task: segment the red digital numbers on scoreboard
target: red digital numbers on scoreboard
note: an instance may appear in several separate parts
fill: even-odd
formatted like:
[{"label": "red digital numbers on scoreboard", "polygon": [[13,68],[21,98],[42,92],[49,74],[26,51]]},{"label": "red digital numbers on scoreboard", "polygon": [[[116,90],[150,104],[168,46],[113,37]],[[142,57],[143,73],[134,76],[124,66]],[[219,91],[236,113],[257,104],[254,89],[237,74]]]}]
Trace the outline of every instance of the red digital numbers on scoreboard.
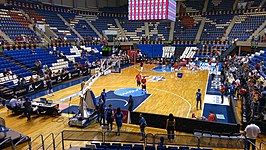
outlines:
[{"label": "red digital numbers on scoreboard", "polygon": [[173,21],[177,20],[176,19],[176,1],[174,0],[129,0],[128,3],[128,19],[131,20],[160,20],[167,19]]}]

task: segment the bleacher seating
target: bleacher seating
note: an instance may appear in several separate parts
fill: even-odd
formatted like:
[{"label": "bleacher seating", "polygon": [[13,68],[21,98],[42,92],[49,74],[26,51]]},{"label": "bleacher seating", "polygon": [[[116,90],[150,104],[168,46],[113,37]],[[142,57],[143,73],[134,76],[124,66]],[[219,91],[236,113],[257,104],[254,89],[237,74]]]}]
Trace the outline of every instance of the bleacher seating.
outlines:
[{"label": "bleacher seating", "polygon": [[73,15],[69,13],[60,13],[55,11],[51,11],[35,10],[35,11],[39,13],[39,15],[43,16],[48,24],[49,24],[51,30],[53,30],[58,36],[62,38],[62,37],[66,37],[68,41],[74,41],[77,36],[65,23],[61,20],[57,14],[61,14],[63,16],[69,16]]},{"label": "bleacher seating", "polygon": [[[123,144],[123,145],[119,143],[93,143],[90,145],[86,145],[85,147],[81,147],[78,149],[83,150],[93,150],[91,149],[98,150],[142,150],[144,149],[144,145],[140,144]],[[145,148],[147,150],[181,150],[213,150],[209,148],[199,148],[184,146],[178,146],[180,147],[174,146],[158,146],[146,145]],[[95,147],[96,148],[91,148],[91,147]]]},{"label": "bleacher seating", "polygon": [[184,21],[180,20],[179,20],[175,22],[174,37],[175,38],[178,40],[195,40],[200,24],[199,20],[195,16],[195,20],[194,18],[192,19],[193,18],[187,19],[189,18],[182,20]]},{"label": "bleacher seating", "polygon": [[206,19],[203,31],[201,36],[201,40],[218,40],[222,38],[223,37],[226,30],[234,16],[234,15],[229,14],[227,15],[210,15],[206,16]]},{"label": "bleacher seating", "polygon": [[197,51],[197,52],[194,56],[194,57],[203,58],[208,58],[216,55],[220,55],[230,47],[230,45],[228,44],[201,44],[199,47],[199,51]]},{"label": "bleacher seating", "polygon": [[[1,30],[13,40],[15,41],[22,42],[27,42],[27,40],[36,42],[40,42],[40,38],[36,35],[36,33],[31,30],[30,30],[28,26],[30,21],[23,17],[22,13],[20,11],[16,10],[14,10],[0,9],[0,30]],[[22,36],[27,37],[26,39],[23,39]]]},{"label": "bleacher seating", "polygon": [[75,25],[74,27],[79,34],[84,38],[93,37],[98,37],[98,36],[93,30],[87,23],[85,20],[75,20],[78,22],[73,25]]},{"label": "bleacher seating", "polygon": [[[4,58],[0,57],[0,84],[4,84],[8,86],[9,87],[16,85],[18,81],[18,77],[22,78],[23,77],[29,78],[32,74],[33,73],[29,71],[22,67],[17,65],[9,60],[8,60]],[[9,69],[11,70],[13,75],[10,75],[4,76],[4,74],[3,74],[5,69]]]},{"label": "bleacher seating", "polygon": [[117,29],[116,24],[113,17],[109,17],[101,16],[102,17],[97,17],[99,18],[95,21],[92,21],[92,23],[97,30],[101,33],[105,30],[110,30],[108,29],[114,30],[118,30],[118,27]]},{"label": "bleacher seating", "polygon": [[144,22],[140,21],[135,21],[133,20],[129,21],[128,18],[121,18],[123,17],[119,18],[120,23],[122,27],[124,30],[125,34],[128,38],[134,40],[132,41],[137,41],[141,38],[139,37],[145,37],[145,29]]},{"label": "bleacher seating", "polygon": [[266,17],[266,15],[264,14],[250,15],[247,14],[243,15],[239,15],[239,19],[237,20],[236,21],[232,29],[232,30],[229,35],[229,40],[236,39],[237,37],[239,41],[246,40],[250,37],[255,30],[265,21]]},{"label": "bleacher seating", "polygon": [[19,61],[28,67],[34,69],[35,67],[35,61],[36,63],[39,59],[41,61],[42,65],[46,64],[51,70],[56,72],[57,71],[63,68],[68,68],[68,63],[61,59],[58,59],[56,56],[49,53],[45,50],[40,48],[36,48],[38,49],[35,49],[36,54],[31,54],[31,50],[28,49],[18,50],[3,51],[3,53],[12,58],[15,60]]}]

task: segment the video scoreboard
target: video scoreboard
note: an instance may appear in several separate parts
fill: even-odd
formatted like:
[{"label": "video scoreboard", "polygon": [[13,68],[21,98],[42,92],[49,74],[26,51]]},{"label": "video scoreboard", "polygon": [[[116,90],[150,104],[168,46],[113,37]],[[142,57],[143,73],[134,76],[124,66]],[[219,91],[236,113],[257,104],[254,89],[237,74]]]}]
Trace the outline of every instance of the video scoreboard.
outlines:
[{"label": "video scoreboard", "polygon": [[168,20],[175,21],[176,19],[176,1],[174,0],[128,0],[128,19],[131,20]]}]

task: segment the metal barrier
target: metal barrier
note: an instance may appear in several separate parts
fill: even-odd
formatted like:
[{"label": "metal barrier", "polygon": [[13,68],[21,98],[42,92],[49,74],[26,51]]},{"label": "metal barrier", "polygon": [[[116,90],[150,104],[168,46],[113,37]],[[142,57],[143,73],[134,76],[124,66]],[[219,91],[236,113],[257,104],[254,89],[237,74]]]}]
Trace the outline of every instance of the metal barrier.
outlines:
[{"label": "metal barrier", "polygon": [[103,142],[104,140],[104,136],[103,132],[99,131],[81,131],[69,130],[65,130],[61,132],[62,138],[62,149],[64,150],[64,141],[94,141]]},{"label": "metal barrier", "polygon": [[[238,135],[216,135],[204,136],[184,135],[172,134],[174,135],[162,134],[156,134],[146,133],[144,141],[140,140],[143,136],[141,132],[120,132],[120,136],[116,135],[117,132],[109,131],[86,131],[64,130],[55,136],[51,132],[44,140],[42,135],[38,135],[29,145],[29,150],[31,150],[33,142],[40,138],[41,138],[42,144],[38,147],[33,149],[39,149],[42,147],[43,150],[45,149],[44,142],[50,137],[52,137],[52,143],[49,144],[46,149],[56,149],[61,143],[63,150],[65,149],[65,141],[89,141],[107,143],[115,142],[132,143],[139,143],[145,145],[143,146],[150,145],[156,146],[160,142],[160,138],[163,137],[164,139],[164,145],[173,145],[198,147],[222,148],[244,149],[245,143],[245,138],[241,137]],[[262,145],[266,145],[265,141],[260,143],[260,148],[257,147],[258,150],[262,150]],[[61,136],[62,139],[57,143],[55,143],[55,139]],[[255,144],[249,141],[252,145]],[[172,139],[174,140],[167,140]]]},{"label": "metal barrier", "polygon": [[42,134],[41,134],[36,137],[30,142],[29,143],[29,148],[28,146],[27,150],[31,150],[32,148],[32,143],[38,139],[40,137],[41,138],[41,142],[42,144],[38,147],[35,149],[37,150],[42,147],[42,150],[46,150],[44,148],[44,139]]},{"label": "metal barrier", "polygon": [[[45,137],[43,141],[45,143],[46,140],[50,137],[52,137],[52,141],[53,149],[55,149],[55,138],[53,133],[51,133]],[[44,149],[45,149],[45,145],[44,144]],[[47,150],[49,147],[46,148]],[[49,145],[48,144],[48,146],[49,146]]]},{"label": "metal barrier", "polygon": [[61,132],[59,133],[53,137],[53,139],[51,143],[47,146],[46,150],[48,150],[52,145],[55,150],[61,143],[62,142],[60,138],[59,144],[58,142],[56,145],[56,138],[60,136],[58,135],[61,135]]},{"label": "metal barrier", "polygon": [[[263,150],[259,148],[261,147],[256,146],[256,144],[247,139],[246,138],[246,143],[247,141],[250,145],[255,147],[255,150]],[[249,149],[250,148],[246,147],[248,145],[245,145],[245,149]]]},{"label": "metal barrier", "polygon": [[154,137],[154,144],[158,144],[160,142],[160,138],[163,137],[165,139],[164,144],[167,145],[176,145],[189,146],[193,146],[198,147],[199,143],[198,138],[192,135],[185,135],[171,134],[167,135],[169,134],[155,134]]},{"label": "metal barrier", "polygon": [[0,148],[6,146],[4,144],[8,143],[9,141],[11,144],[11,149],[14,150],[15,150],[14,144],[11,138],[12,137],[9,137],[5,139],[5,140],[0,143]]},{"label": "metal barrier", "polygon": [[259,149],[261,150],[266,149],[266,142],[263,141],[261,142],[260,143]]}]

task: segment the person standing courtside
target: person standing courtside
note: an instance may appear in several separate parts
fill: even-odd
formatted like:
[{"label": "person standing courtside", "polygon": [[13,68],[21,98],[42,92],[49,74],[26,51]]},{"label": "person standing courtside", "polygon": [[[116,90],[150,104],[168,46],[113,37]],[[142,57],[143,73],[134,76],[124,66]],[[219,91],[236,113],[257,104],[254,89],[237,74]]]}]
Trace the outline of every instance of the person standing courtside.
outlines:
[{"label": "person standing courtside", "polygon": [[101,100],[102,98],[104,105],[106,102],[107,95],[104,88],[103,91],[101,94]]},{"label": "person standing courtside", "polygon": [[140,121],[139,119],[140,130],[142,134],[142,138],[141,141],[144,141],[145,137],[145,128],[147,125],[147,123],[145,119],[142,115],[141,113],[140,116]]},{"label": "person standing courtside", "polygon": [[114,114],[112,106],[112,104],[109,104],[108,109],[107,107],[106,114],[107,126],[108,126],[107,130],[111,129],[110,130],[112,131],[113,127],[112,129],[113,124],[112,126],[114,119]]},{"label": "person standing courtside", "polygon": [[131,116],[133,109],[134,103],[132,95],[130,95],[129,98],[128,105],[128,109],[130,118],[129,119],[129,123],[131,123],[131,120],[132,116]]},{"label": "person standing courtside", "polygon": [[174,117],[172,113],[170,113],[166,123],[166,127],[168,136],[168,140],[169,142],[173,142],[174,140],[174,135],[175,125],[175,121]]},{"label": "person standing courtside", "polygon": [[31,111],[32,107],[31,102],[29,98],[26,98],[24,103],[23,104],[24,108],[25,107],[24,113],[27,118],[27,121],[29,121],[31,116],[31,113],[32,109]]},{"label": "person standing courtside", "polygon": [[117,127],[117,131],[116,135],[119,136],[120,136],[120,130],[122,126],[124,115],[121,111],[121,109],[122,108],[118,107],[116,112],[114,116],[116,123]]},{"label": "person standing courtside", "polygon": [[198,105],[200,102],[200,109],[202,109],[202,102],[201,97],[202,95],[199,88],[198,91],[196,93],[196,108],[198,111]]},{"label": "person standing courtside", "polygon": [[[251,124],[246,127],[244,132],[245,132],[247,142],[246,140],[246,150],[250,150],[250,142],[253,142],[251,143],[256,144],[256,139],[258,136],[260,132],[261,134],[260,128],[252,122]],[[256,150],[256,148],[253,144],[252,146],[252,150]]]},{"label": "person standing courtside", "polygon": [[82,91],[85,85],[86,80],[84,79],[81,83],[81,90],[79,91]]},{"label": "person standing courtside", "polygon": [[48,77],[46,82],[47,86],[47,95],[50,96],[51,92],[53,97],[54,95],[52,87],[52,82],[50,78]]},{"label": "person standing courtside", "polygon": [[221,96],[221,104],[223,104],[224,100],[224,94],[226,90],[226,87],[222,84],[220,88]]},{"label": "person standing courtside", "polygon": [[137,86],[137,88],[139,88],[141,84],[141,76],[139,72],[136,76]]}]

